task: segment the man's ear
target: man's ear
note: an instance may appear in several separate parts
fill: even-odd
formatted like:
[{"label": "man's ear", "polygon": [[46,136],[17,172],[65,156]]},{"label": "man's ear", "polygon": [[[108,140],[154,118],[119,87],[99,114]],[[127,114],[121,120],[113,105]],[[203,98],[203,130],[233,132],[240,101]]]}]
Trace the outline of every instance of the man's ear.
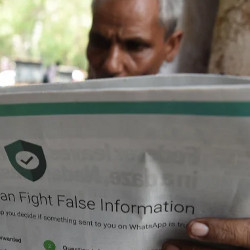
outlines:
[{"label": "man's ear", "polygon": [[180,48],[180,44],[183,36],[183,31],[175,31],[165,42],[165,58],[167,62],[169,62],[173,61],[175,57],[176,57],[178,53]]}]

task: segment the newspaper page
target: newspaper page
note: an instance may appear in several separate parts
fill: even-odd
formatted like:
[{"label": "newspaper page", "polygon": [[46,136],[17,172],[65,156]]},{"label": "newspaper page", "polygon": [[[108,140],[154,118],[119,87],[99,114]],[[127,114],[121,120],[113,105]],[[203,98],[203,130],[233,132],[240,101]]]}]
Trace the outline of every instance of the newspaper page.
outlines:
[{"label": "newspaper page", "polygon": [[77,84],[64,84],[0,89],[0,235],[0,249],[13,250],[43,249],[48,250],[60,249],[65,250],[160,250],[165,240],[172,238],[186,238],[185,228],[188,221],[194,218],[211,216],[222,217],[250,217],[250,87],[248,79],[211,76],[184,76],[163,76],[93,81]]}]

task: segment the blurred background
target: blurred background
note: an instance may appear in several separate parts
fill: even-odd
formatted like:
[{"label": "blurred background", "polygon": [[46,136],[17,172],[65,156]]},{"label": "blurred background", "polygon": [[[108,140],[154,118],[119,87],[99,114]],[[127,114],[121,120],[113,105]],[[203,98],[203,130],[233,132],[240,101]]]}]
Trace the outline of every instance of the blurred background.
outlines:
[{"label": "blurred background", "polygon": [[[88,33],[91,26],[91,0],[73,0],[69,1],[53,0],[0,0],[0,86],[18,85],[40,83],[69,82],[84,81],[87,77],[88,64],[86,56],[86,48],[88,41]],[[239,75],[250,75],[250,0],[186,0],[182,16],[179,21],[179,27],[185,31],[180,53],[173,63],[165,65],[162,73],[205,73]]]},{"label": "blurred background", "polygon": [[6,85],[34,83],[51,82],[81,81],[86,78],[87,62],[85,52],[88,40],[88,34],[91,23],[91,0],[73,0],[69,1],[53,0],[0,0],[0,82]]}]

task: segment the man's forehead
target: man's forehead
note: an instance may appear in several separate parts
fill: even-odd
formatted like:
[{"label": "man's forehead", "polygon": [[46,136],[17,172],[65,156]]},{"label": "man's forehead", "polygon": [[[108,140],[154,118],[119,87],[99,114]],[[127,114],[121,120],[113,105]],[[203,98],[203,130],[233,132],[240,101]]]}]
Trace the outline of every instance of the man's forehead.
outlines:
[{"label": "man's forehead", "polygon": [[120,20],[126,19],[127,22],[133,22],[135,18],[138,21],[145,21],[141,23],[146,23],[148,19],[154,18],[158,19],[159,9],[159,4],[158,0],[96,0],[96,3],[94,7],[93,13],[95,18],[96,15],[103,15],[111,17],[109,18],[117,19],[117,23]]},{"label": "man's forehead", "polygon": [[151,33],[155,26],[159,26],[158,17],[159,9],[158,4],[158,0],[99,0],[100,4],[94,9],[93,14],[93,23],[92,30],[103,30],[104,32],[110,28],[118,29],[123,33],[141,33],[141,31]]},{"label": "man's forehead", "polygon": [[147,6],[148,4],[152,5],[157,4],[157,5],[159,4],[159,0],[93,0],[94,6],[92,7],[96,8],[94,7],[99,7],[104,4],[110,4],[129,3],[133,3],[135,7],[136,6],[139,6],[144,7],[146,3]]}]

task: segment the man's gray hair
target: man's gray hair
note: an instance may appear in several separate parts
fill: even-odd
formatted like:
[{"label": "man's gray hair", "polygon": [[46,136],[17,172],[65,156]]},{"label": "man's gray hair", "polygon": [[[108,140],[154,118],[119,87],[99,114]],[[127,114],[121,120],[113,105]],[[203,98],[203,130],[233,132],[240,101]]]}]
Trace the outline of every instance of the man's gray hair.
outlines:
[{"label": "man's gray hair", "polygon": [[159,14],[159,18],[161,23],[164,27],[166,32],[165,37],[167,38],[175,31],[179,20],[183,12],[184,1],[182,0],[159,0],[160,8]]},{"label": "man's gray hair", "polygon": [[[175,30],[177,26],[177,24],[183,12],[183,8],[184,2],[183,0],[158,0],[160,5],[159,16],[160,23],[164,26],[166,33],[164,38],[168,38]],[[106,0],[92,0],[92,10],[93,12],[95,8],[98,3],[105,1]]]}]

